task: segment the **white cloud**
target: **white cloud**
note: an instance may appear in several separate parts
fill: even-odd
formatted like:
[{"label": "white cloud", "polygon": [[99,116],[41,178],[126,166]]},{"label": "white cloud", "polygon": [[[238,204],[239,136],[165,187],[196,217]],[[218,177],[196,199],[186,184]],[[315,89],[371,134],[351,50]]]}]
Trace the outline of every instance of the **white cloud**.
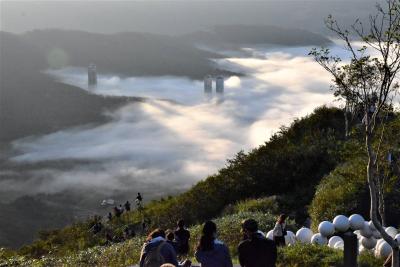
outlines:
[{"label": "white cloud", "polygon": [[[258,49],[254,51],[258,58],[244,58],[234,57],[217,61],[220,67],[244,71],[249,74],[244,77],[231,77],[227,79],[224,98],[207,101],[203,94],[203,82],[180,77],[138,77],[122,78],[116,75],[99,75],[99,84],[94,93],[107,95],[148,96],[148,101],[129,104],[111,114],[113,119],[109,123],[91,128],[76,128],[51,134],[30,140],[19,140],[14,143],[14,148],[21,152],[12,159],[18,162],[36,162],[54,160],[91,160],[91,163],[77,165],[69,170],[49,169],[34,172],[33,178],[39,183],[24,181],[21,187],[31,186],[31,192],[54,192],[78,187],[130,190],[132,185],[141,190],[158,190],[149,188],[149,184],[155,183],[166,186],[170,185],[177,189],[183,189],[223,167],[227,158],[231,157],[241,149],[248,150],[264,143],[281,125],[290,123],[295,118],[311,113],[314,108],[323,104],[331,104],[333,99],[329,88],[330,78],[312,59],[306,56],[309,48],[284,48],[279,51]],[[65,82],[84,87],[86,83],[85,69],[70,69],[48,72]],[[0,187],[4,190],[12,185],[7,180],[0,183]]]}]

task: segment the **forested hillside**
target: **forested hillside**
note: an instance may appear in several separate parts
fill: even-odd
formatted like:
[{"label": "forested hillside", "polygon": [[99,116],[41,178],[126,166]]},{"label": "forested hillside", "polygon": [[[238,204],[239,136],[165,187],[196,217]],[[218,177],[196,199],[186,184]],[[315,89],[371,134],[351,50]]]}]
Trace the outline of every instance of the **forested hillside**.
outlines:
[{"label": "forested hillside", "polygon": [[[57,230],[42,232],[39,239],[30,245],[22,248],[18,251],[3,251],[3,258],[20,255],[24,255],[23,261],[43,256],[50,262],[59,259],[63,261],[81,262],[84,253],[87,263],[120,265],[136,263],[142,239],[140,231],[143,218],[149,229],[157,227],[169,228],[174,226],[177,219],[184,218],[190,225],[197,225],[208,219],[219,218],[218,223],[222,225],[223,238],[227,241],[234,256],[237,238],[232,231],[228,231],[226,225],[234,229],[240,225],[240,220],[248,216],[258,218],[263,223],[268,222],[264,230],[268,230],[276,215],[283,212],[290,215],[290,228],[294,231],[301,226],[309,211],[315,223],[323,219],[332,220],[335,214],[363,213],[367,219],[365,203],[366,183],[362,161],[365,157],[359,145],[362,141],[358,122],[354,122],[352,133],[349,139],[344,139],[344,125],[343,112],[336,108],[320,107],[307,117],[296,120],[288,127],[284,127],[263,145],[247,153],[239,152],[234,158],[227,161],[227,165],[218,172],[200,182],[187,192],[149,203],[142,211],[135,210],[106,223],[104,231],[111,232],[118,238],[110,249],[102,246],[107,243],[103,234],[93,234],[90,229],[99,218],[95,218]],[[387,196],[390,203],[387,211],[389,224],[396,225],[400,224],[399,217],[395,211],[400,197],[399,174],[395,171],[389,175],[392,186],[388,187]],[[397,140],[400,127],[398,115],[394,113],[385,127],[388,134],[383,146],[394,151],[400,151]],[[304,251],[304,258],[298,258],[298,251],[305,249],[300,246],[289,250],[283,250],[279,260],[285,267],[298,262],[312,263],[312,256]],[[340,260],[340,253],[321,248],[313,252],[319,253],[325,263],[320,266],[339,266]],[[123,231],[129,224],[138,230],[139,237],[124,241]],[[367,261],[363,266],[374,266],[380,262],[368,253],[361,257],[360,261]],[[113,250],[122,252],[122,259],[115,256]],[[109,258],[100,257],[104,253],[109,253]],[[199,225],[192,229],[198,234]],[[310,246],[307,251],[313,250]],[[394,153],[396,160],[398,155]]]}]

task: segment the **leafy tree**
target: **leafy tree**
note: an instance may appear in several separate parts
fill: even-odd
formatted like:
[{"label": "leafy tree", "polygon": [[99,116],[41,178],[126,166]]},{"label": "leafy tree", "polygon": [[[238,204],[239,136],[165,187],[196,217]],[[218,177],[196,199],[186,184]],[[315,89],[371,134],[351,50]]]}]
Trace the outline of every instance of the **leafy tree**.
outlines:
[{"label": "leafy tree", "polygon": [[[365,145],[367,156],[367,179],[369,187],[371,204],[370,211],[370,217],[385,241],[389,243],[392,248],[392,266],[399,266],[399,246],[395,240],[387,234],[378,218],[378,212],[379,202],[382,202],[382,178],[379,174],[379,160],[382,152],[380,144],[374,145],[374,141],[382,139],[384,127],[378,132],[378,124],[385,121],[384,114],[388,112],[393,98],[399,88],[396,78],[400,70],[400,0],[387,0],[384,7],[377,5],[377,15],[370,15],[369,24],[367,28],[358,20],[353,24],[350,30],[342,29],[338,22],[331,16],[326,19],[326,26],[344,42],[344,48],[349,52],[350,62],[344,62],[340,56],[332,56],[329,49],[323,48],[319,50],[313,49],[310,53],[321,66],[333,76],[335,96],[344,99],[348,102],[362,105]],[[352,39],[353,35],[361,40],[362,46],[358,48]]]}]

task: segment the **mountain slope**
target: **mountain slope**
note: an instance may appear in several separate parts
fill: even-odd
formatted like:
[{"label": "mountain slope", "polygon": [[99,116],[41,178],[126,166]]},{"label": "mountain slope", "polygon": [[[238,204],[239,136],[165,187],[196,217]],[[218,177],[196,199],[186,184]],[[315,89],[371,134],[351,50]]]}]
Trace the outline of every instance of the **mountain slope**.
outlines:
[{"label": "mountain slope", "polygon": [[138,101],[138,98],[113,97],[104,97],[91,94],[80,88],[56,82],[41,71],[47,68],[46,59],[38,48],[25,41],[22,37],[0,31],[1,47],[0,90],[0,142],[7,142],[25,136],[37,134],[44,134],[75,125],[104,122],[108,118],[103,114],[106,109],[116,108],[129,101]]}]

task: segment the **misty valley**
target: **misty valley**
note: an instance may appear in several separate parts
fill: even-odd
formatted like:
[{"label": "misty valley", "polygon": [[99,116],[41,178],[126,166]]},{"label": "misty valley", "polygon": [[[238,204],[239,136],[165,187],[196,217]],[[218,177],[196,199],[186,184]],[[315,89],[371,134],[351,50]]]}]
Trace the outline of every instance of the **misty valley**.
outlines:
[{"label": "misty valley", "polygon": [[[102,199],[114,199],[119,203],[132,198],[138,192],[142,192],[146,201],[180,193],[219,169],[231,157],[241,150],[248,150],[262,143],[283,124],[310,112],[317,106],[330,101],[330,96],[321,89],[329,80],[306,56],[312,45],[332,44],[328,39],[306,31],[284,30],[273,27],[218,27],[215,32],[198,32],[174,38],[162,35],[140,33],[96,34],[76,31],[54,30],[33,31],[20,35],[1,32],[2,46],[7,52],[3,55],[1,99],[1,197],[0,211],[8,215],[0,220],[2,244],[15,247],[31,241],[40,229],[59,227],[94,214],[105,214],[108,208],[100,205]],[[225,89],[223,95],[212,94],[205,94],[203,80],[206,75],[223,75]],[[87,65],[96,63],[98,79],[96,88],[88,89]],[[319,77],[309,74],[321,72]],[[22,225],[20,221],[30,222]]]},{"label": "misty valley", "polygon": [[150,267],[400,267],[400,0],[139,0],[129,1],[93,0],[64,1],[0,0],[0,267],[67,267],[71,266]]}]

